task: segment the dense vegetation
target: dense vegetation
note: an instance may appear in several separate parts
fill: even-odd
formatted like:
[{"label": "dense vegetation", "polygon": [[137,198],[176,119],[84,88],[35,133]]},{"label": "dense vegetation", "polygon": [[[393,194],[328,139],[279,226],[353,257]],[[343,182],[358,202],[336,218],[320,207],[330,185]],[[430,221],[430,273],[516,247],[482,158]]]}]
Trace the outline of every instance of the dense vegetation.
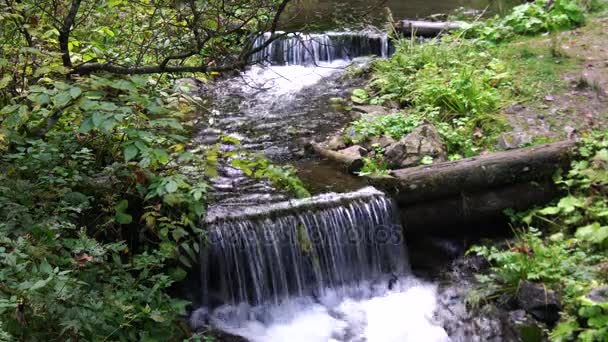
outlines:
[{"label": "dense vegetation", "polygon": [[[13,1],[0,1],[0,340],[5,341],[77,341],[133,340],[158,341],[180,340],[191,335],[187,324],[181,322],[187,303],[168,295],[173,283],[183,278],[197,255],[203,234],[199,222],[205,211],[205,176],[212,176],[219,152],[218,148],[194,149],[188,146],[190,131],[198,118],[193,113],[205,113],[205,100],[190,94],[190,88],[173,81],[185,72],[194,72],[203,79],[245,66],[254,50],[251,41],[259,32],[274,31],[288,1],[127,1],[117,0]],[[252,156],[248,171],[295,188],[300,184],[289,180],[290,173]]]},{"label": "dense vegetation", "polygon": [[[193,266],[205,236],[199,223],[206,210],[206,177],[214,176],[216,164],[222,153],[217,145],[206,149],[189,147],[189,136],[208,104],[177,79],[194,74],[203,81],[243,67],[257,50],[250,42],[260,32],[274,32],[288,1],[270,0],[236,1],[0,0],[0,341],[110,341],[169,341],[195,338],[183,318],[188,303],[170,296],[171,288]],[[531,65],[540,71],[516,79],[523,66],[509,55],[533,56],[530,51],[517,51],[500,44],[517,36],[573,27],[584,22],[584,12],[593,6],[569,0],[556,0],[552,6],[540,2],[519,7],[509,16],[467,26],[463,31],[425,44],[402,40],[393,59],[375,62],[374,79],[368,88],[353,93],[353,101],[376,103],[393,103],[405,112],[354,122],[355,139],[386,135],[398,139],[425,121],[433,122],[445,140],[451,160],[491,150],[496,136],[504,125],[494,112],[516,99],[539,96],[538,90],[549,83],[546,70],[561,58],[556,55]],[[599,279],[606,241],[606,137],[587,140],[572,171],[561,182],[571,193],[554,206],[532,212],[523,222],[540,227],[543,221],[564,228],[545,243],[536,231],[521,233],[521,243],[538,251],[534,256],[521,256],[521,252],[480,248],[476,251],[495,262],[497,274],[484,278],[494,291],[512,291],[520,279],[542,280],[567,295],[568,313],[553,335],[564,338],[604,333],[596,322],[605,322],[605,309],[579,297]],[[301,197],[309,195],[290,169],[274,166],[263,158],[232,152],[233,164],[250,176],[267,179]],[[369,158],[368,168],[381,173],[382,168]],[[221,143],[239,144],[228,136]],[[281,36],[273,33],[267,44]]]},{"label": "dense vegetation", "polygon": [[591,290],[605,286],[608,261],[608,202],[605,198],[608,194],[608,132],[591,134],[580,142],[577,159],[573,161],[570,170],[563,174],[558,174],[555,181],[564,191],[565,195],[549,206],[513,216],[515,228],[516,239],[503,248],[492,246],[474,247],[471,252],[485,257],[491,264],[491,272],[477,276],[481,285],[472,296],[488,301],[497,298],[502,294],[516,294],[521,282],[527,280],[544,284],[547,288],[560,294],[564,309],[561,322],[551,331],[551,339],[557,341],[579,340],[584,341],[605,341],[608,336],[608,308],[606,300],[586,297]]},{"label": "dense vegetation", "polygon": [[[594,3],[580,3],[575,0],[561,0],[550,3],[539,1],[516,6],[508,15],[464,25],[458,32],[423,42],[404,39],[398,40],[395,55],[387,60],[378,60],[373,64],[372,79],[365,89],[355,89],[352,98],[353,102],[377,104],[397,108],[398,112],[384,116],[371,116],[355,121],[347,132],[346,140],[354,144],[373,137],[388,136],[397,140],[425,122],[431,122],[443,138],[450,161],[495,150],[499,135],[508,130],[508,125],[500,115],[501,110],[511,104],[545,96],[554,86],[560,66],[568,63],[554,46],[543,53],[536,48],[521,44],[508,44],[509,41],[529,35],[572,28],[584,23],[586,12],[600,8]],[[384,173],[381,157],[368,158],[363,173]]]}]

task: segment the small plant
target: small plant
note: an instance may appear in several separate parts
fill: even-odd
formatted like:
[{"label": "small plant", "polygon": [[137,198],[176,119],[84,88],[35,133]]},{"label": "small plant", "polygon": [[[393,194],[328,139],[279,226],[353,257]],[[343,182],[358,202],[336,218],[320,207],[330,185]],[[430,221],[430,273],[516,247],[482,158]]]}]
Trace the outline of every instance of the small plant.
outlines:
[{"label": "small plant", "polygon": [[377,144],[372,145],[373,150],[370,157],[363,157],[364,164],[361,170],[358,174],[362,176],[369,176],[382,177],[388,175],[388,167],[387,163],[383,160],[384,152],[384,148],[383,148]]}]

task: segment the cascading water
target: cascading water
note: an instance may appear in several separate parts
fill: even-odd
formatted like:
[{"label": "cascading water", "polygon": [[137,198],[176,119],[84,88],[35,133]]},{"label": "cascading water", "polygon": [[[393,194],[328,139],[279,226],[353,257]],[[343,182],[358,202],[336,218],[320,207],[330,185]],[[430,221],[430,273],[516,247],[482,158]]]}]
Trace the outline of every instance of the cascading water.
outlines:
[{"label": "cascading water", "polygon": [[[365,62],[352,58],[371,55],[386,56],[391,48],[386,34],[369,30],[362,32],[349,32],[318,34],[293,34],[274,41],[252,58],[259,63],[251,67],[238,76],[215,84],[215,116],[211,125],[200,132],[195,141],[203,145],[217,143],[220,133],[240,139],[240,150],[262,154],[276,162],[293,161],[303,156],[302,139],[310,139],[313,134],[318,137],[332,133],[338,129],[348,120],[347,116],[332,109],[328,101],[331,97],[344,95],[345,85],[338,81],[338,76],[351,64],[358,65]],[[252,180],[227,164],[220,168],[219,176],[212,181],[212,201],[216,204],[211,210],[231,211],[233,207],[280,201],[286,199],[261,182]],[[270,37],[266,34],[258,38],[254,45],[259,46]],[[231,146],[223,146],[224,149],[231,149]]]},{"label": "cascading water", "polygon": [[[291,297],[314,294],[319,296],[327,289],[374,279],[379,280],[391,274],[395,276],[406,274],[407,264],[401,230],[391,203],[380,193],[367,188],[356,193],[344,196],[330,194],[319,196],[312,201],[287,202],[287,214],[276,214],[280,209],[272,206],[263,209],[256,218],[246,219],[246,214],[240,214],[234,219],[219,218],[209,227],[210,249],[207,265],[202,268],[209,272],[206,278],[211,280],[209,293],[225,302],[234,304],[244,302],[259,304],[270,302],[277,304]],[[271,219],[265,215],[269,212],[278,216]],[[301,209],[307,203],[311,203],[314,207]],[[324,203],[333,205],[323,209]]]},{"label": "cascading water", "polygon": [[[252,179],[230,165],[221,165],[218,176],[211,181],[211,205],[207,218],[207,248],[201,248],[199,277],[183,285],[194,290],[187,293],[197,306],[189,318],[193,327],[200,330],[208,325],[255,342],[343,342],[472,341],[502,341],[500,333],[479,335],[464,328],[462,321],[469,320],[459,292],[439,291],[437,285],[419,280],[409,273],[403,231],[392,203],[379,192],[369,189],[353,193],[320,195],[307,200],[290,200],[267,183]],[[275,41],[252,58],[261,65],[252,67],[237,77],[215,85],[216,115],[195,141],[203,145],[217,143],[220,133],[240,138],[240,149],[263,154],[275,161],[295,161],[303,155],[300,139],[321,138],[343,126],[349,119],[329,106],[329,98],[344,95],[345,84],[338,82],[340,72],[357,56],[372,54],[385,57],[391,52],[386,35],[332,33],[316,35],[291,35]],[[486,319],[477,325],[490,332],[499,331],[501,326],[488,324]],[[269,38],[267,34],[256,41],[257,47]]]},{"label": "cascading water", "polygon": [[[210,312],[202,308],[191,316],[194,327],[208,319],[216,328],[259,342],[292,341],[322,342],[329,341],[419,341],[422,336],[425,341],[445,341],[448,335],[431,320],[435,307],[435,287],[410,277],[402,231],[393,203],[373,188],[366,188],[354,193],[321,195],[311,199],[283,202],[266,208],[245,210],[226,217],[211,217],[209,231],[210,247],[204,252],[202,270],[206,286],[203,295],[221,305]],[[386,315],[391,309],[396,316]],[[407,310],[408,305],[416,310]]]},{"label": "cascading water", "polygon": [[[272,42],[262,50],[253,55],[252,61],[259,62],[275,65],[318,65],[324,62],[329,63],[339,60],[349,60],[356,57],[374,55],[382,57],[388,57],[391,48],[387,35],[382,32],[329,32],[318,34],[291,33],[287,34],[277,33],[280,37]],[[269,32],[257,38],[254,44],[254,48],[259,48],[273,36]]]}]

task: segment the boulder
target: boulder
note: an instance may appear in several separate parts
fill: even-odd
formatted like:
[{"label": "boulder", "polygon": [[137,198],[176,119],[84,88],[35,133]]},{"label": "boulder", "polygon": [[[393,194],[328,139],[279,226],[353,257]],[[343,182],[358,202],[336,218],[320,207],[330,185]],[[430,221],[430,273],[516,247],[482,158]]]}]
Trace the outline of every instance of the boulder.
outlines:
[{"label": "boulder", "polygon": [[382,136],[380,137],[373,137],[368,140],[365,146],[369,149],[367,150],[371,150],[375,147],[373,146],[378,146],[384,148],[386,148],[393,144],[397,143],[396,142],[395,140],[388,136]]},{"label": "boulder", "polygon": [[447,156],[444,145],[439,134],[433,125],[427,123],[418,127],[397,142],[387,147],[384,159],[390,168],[395,169],[404,168],[419,165],[421,160],[426,156],[432,157],[435,162],[442,162],[447,160]]},{"label": "boulder", "polygon": [[499,137],[498,142],[498,147],[503,150],[507,150],[519,148],[525,144],[532,142],[532,137],[520,132],[521,133],[507,132],[509,133],[504,133]]},{"label": "boulder", "polygon": [[520,285],[517,295],[517,299],[519,307],[529,313],[537,320],[551,325],[558,321],[560,317],[561,305],[559,298],[555,292],[546,288],[543,284],[539,284],[527,281],[523,281]]},{"label": "boulder", "polygon": [[337,152],[345,156],[350,159],[359,159],[366,155],[368,151],[364,148],[358,145],[354,145],[347,148],[342,149],[338,151]]}]

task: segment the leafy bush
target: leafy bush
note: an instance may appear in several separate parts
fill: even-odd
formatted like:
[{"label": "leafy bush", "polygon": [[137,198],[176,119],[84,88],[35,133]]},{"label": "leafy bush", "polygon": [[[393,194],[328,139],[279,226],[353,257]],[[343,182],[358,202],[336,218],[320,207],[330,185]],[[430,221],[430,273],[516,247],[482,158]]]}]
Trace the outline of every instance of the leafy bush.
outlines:
[{"label": "leafy bush", "polygon": [[408,115],[401,113],[393,113],[393,114],[378,116],[366,116],[352,123],[352,131],[349,136],[353,143],[359,143],[359,139],[366,139],[372,137],[380,137],[385,135],[395,139],[399,139],[403,136],[409,133],[424,122],[420,115],[412,114]]},{"label": "leafy bush", "polygon": [[[179,92],[170,95],[158,91],[144,78],[130,77],[124,78],[92,76],[75,83],[45,81],[29,89],[25,98],[1,109],[2,125],[0,129],[5,151],[0,162],[0,319],[4,331],[15,339],[90,340],[108,339],[115,340],[166,340],[184,336],[179,323],[187,303],[170,297],[167,292],[173,282],[182,279],[191,261],[183,255],[196,255],[191,251],[198,248],[199,220],[204,213],[205,186],[202,177],[186,177],[180,170],[180,164],[186,162],[207,167],[202,158],[184,149],[188,131],[182,126],[180,118],[192,109],[193,99]],[[40,131],[45,138],[36,138]],[[62,113],[54,119],[54,112]]]},{"label": "leafy bush", "polygon": [[[607,339],[608,303],[594,301],[585,296],[591,289],[607,284],[606,267],[608,260],[608,203],[606,199],[608,192],[608,131],[593,133],[579,144],[577,159],[572,162],[570,172],[556,178],[556,183],[565,189],[567,194],[549,206],[532,210],[528,213],[514,215],[515,222],[539,227],[553,233],[545,238],[537,229],[531,228],[516,234],[516,239],[504,248],[493,246],[474,247],[471,251],[487,258],[492,265],[490,274],[478,275],[481,285],[478,291],[489,298],[499,293],[516,291],[520,282],[526,280],[542,283],[561,294],[564,307],[561,321],[550,334],[553,341],[603,341]],[[473,297],[480,297],[479,292]]]},{"label": "leafy bush", "polygon": [[463,36],[480,38],[481,40],[495,43],[510,39],[517,35],[531,35],[540,33],[574,28],[583,24],[585,20],[584,10],[577,0],[556,0],[551,4],[546,1],[538,1],[527,3],[514,7],[512,11],[504,17],[496,17],[481,23],[475,23],[471,25],[463,24]]},{"label": "leafy bush", "polygon": [[407,134],[426,120],[434,124],[446,141],[448,152],[455,159],[476,154],[483,148],[490,148],[497,133],[504,127],[504,123],[494,114],[510,92],[511,78],[505,63],[492,56],[492,51],[473,42],[448,36],[420,44],[412,42],[400,42],[393,58],[386,60],[379,60],[374,63],[374,74],[365,97],[357,96],[358,101],[367,99],[370,103],[384,103],[388,101],[396,101],[410,113],[406,115],[398,113],[376,117],[366,117],[354,122],[347,138],[357,143],[370,137],[386,135],[398,139]]}]

